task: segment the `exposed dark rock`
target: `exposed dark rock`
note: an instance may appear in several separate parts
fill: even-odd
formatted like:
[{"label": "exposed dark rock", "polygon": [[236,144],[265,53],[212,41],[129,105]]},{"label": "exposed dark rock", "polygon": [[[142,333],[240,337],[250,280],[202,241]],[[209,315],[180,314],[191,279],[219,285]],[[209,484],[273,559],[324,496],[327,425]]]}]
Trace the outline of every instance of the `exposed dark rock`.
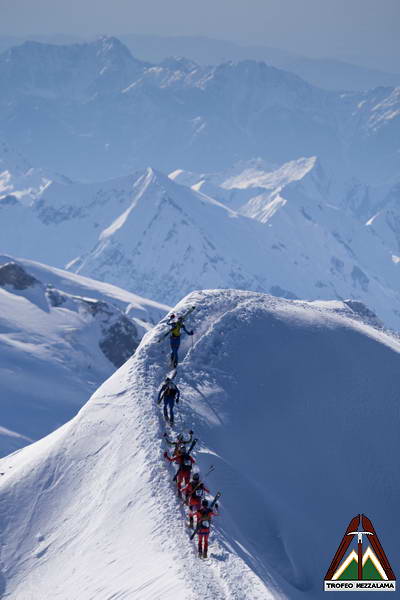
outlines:
[{"label": "exposed dark rock", "polygon": [[14,262],[8,262],[0,266],[0,286],[10,285],[17,290],[24,290],[34,286],[41,283],[36,279],[30,275],[18,264]]},{"label": "exposed dark rock", "polygon": [[84,298],[78,298],[89,312],[101,321],[101,328],[103,336],[99,343],[99,347],[108,360],[118,368],[124,364],[128,358],[130,358],[135,351],[139,343],[140,337],[136,328],[132,321],[112,305],[100,300]]},{"label": "exposed dark rock", "polygon": [[374,312],[370,309],[363,303],[355,300],[350,299],[344,301],[344,304],[350,308],[355,314],[362,318],[362,320],[377,328],[383,328],[383,324]]},{"label": "exposed dark rock", "polygon": [[84,298],[80,298],[81,302],[84,303],[89,312],[94,316],[101,314],[108,315],[106,316],[110,317],[114,314],[110,307],[106,302],[94,299]]},{"label": "exposed dark rock", "polygon": [[132,355],[135,351],[139,342],[139,338],[137,330],[133,323],[126,317],[123,314],[116,322],[109,327],[104,327],[104,337],[99,343],[100,348],[106,357],[118,368],[124,364]]},{"label": "exposed dark rock", "polygon": [[65,303],[67,300],[67,296],[49,284],[47,287],[46,291],[46,295],[52,307],[58,307]]}]

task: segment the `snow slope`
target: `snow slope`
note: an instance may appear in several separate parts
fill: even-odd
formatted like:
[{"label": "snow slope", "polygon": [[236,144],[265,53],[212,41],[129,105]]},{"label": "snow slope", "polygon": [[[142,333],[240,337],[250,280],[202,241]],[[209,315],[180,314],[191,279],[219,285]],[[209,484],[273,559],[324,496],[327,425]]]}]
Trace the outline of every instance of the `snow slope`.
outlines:
[{"label": "snow slope", "polygon": [[[303,157],[274,168],[269,167],[261,161],[242,162],[226,172],[198,175],[177,170],[169,175],[172,180],[190,186],[193,190],[209,193],[240,214],[265,224],[264,237],[269,253],[268,275],[279,264],[279,271],[273,274],[275,281],[267,291],[274,294],[288,297],[342,299],[347,297],[361,300],[378,312],[387,325],[397,330],[399,274],[397,257],[400,232],[398,209],[399,186],[371,187],[354,179],[343,180],[325,168],[317,157]],[[387,285],[391,291],[384,301],[382,291]],[[275,256],[271,266],[271,254]]]},{"label": "snow slope", "polygon": [[65,179],[61,180],[54,179],[48,180],[46,185],[35,191],[31,190],[31,202],[27,203],[20,188],[14,188],[13,193],[0,199],[1,223],[1,242],[3,251],[19,256],[28,256],[36,260],[62,267],[95,244],[100,232],[121,214],[129,206],[132,196],[132,188],[140,174],[136,173],[130,176],[108,181],[86,184]]},{"label": "snow slope", "polygon": [[205,195],[177,184],[150,168],[134,183],[131,206],[99,235],[98,242],[89,252],[70,264],[71,270],[134,290],[145,296],[174,303],[179,296],[197,288],[218,287],[267,291],[278,296],[316,299],[351,298],[365,302],[391,328],[398,330],[400,315],[396,309],[400,300],[398,283],[399,279],[397,264],[393,262],[391,250],[371,229],[363,225],[351,215],[329,204],[329,182],[317,160],[313,157],[289,163],[270,175],[270,188],[250,199],[238,213]]},{"label": "snow slope", "polygon": [[34,277],[47,284],[73,295],[93,298],[114,305],[131,318],[141,333],[148,331],[170,308],[169,306],[138,295],[114,285],[96,280],[31,260],[21,258],[15,259],[8,255],[0,254],[0,265],[10,261],[15,260]]},{"label": "snow slope", "polygon": [[[238,207],[238,212],[196,189],[190,189],[151,169],[117,180],[95,184],[51,183],[30,207],[18,202],[1,208],[0,232],[4,251],[52,263],[90,277],[114,284],[157,301],[173,304],[183,295],[197,288],[234,288],[268,292],[278,296],[315,299],[352,298],[367,303],[391,329],[400,329],[397,307],[399,301],[398,266],[391,258],[395,253],[390,234],[381,237],[343,205],[344,191],[339,192],[315,156],[286,163],[279,168],[268,172],[256,164],[237,173],[224,174],[219,189],[228,194],[235,193],[235,200],[222,197],[223,202]],[[360,192],[356,188],[354,205],[359,207]],[[174,174],[176,179],[182,179],[182,174]]]},{"label": "snow slope", "polygon": [[45,435],[72,417],[95,389],[119,367],[134,351],[142,336],[167,309],[116,288],[28,261],[17,261],[5,256],[0,256],[0,393],[2,400],[0,435],[0,454],[4,455]]},{"label": "snow slope", "polygon": [[343,303],[310,303],[278,299],[262,294],[224,290],[193,293],[178,305],[178,312],[195,302],[197,309],[189,320],[196,332],[193,349],[188,340],[183,344],[178,383],[182,391],[181,428],[193,427],[199,439],[198,465],[203,472],[211,462],[217,469],[208,483],[212,490],[222,489],[223,499],[211,543],[213,557],[207,564],[200,563],[188,538],[170,479],[173,471],[162,461],[162,422],[154,399],[166,370],[166,346],[156,343],[165,325],[147,334],[134,356],[101,387],[71,422],[33,445],[2,460],[1,496],[2,544],[1,585],[5,598],[45,598],[50,588],[55,600],[165,599],[230,600],[281,598],[323,598],[322,579],[349,518],[362,510],[373,519],[390,560],[396,556],[397,541],[396,522],[399,488],[395,458],[399,454],[397,390],[399,386],[400,342],[373,328]]},{"label": "snow slope", "polygon": [[[69,265],[70,269],[82,274],[121,285],[127,289],[135,289],[140,293],[156,299],[160,298],[169,303],[176,302],[179,296],[199,287],[239,287],[262,290],[266,287],[266,275],[262,261],[266,257],[262,234],[263,229],[259,224],[240,216],[213,199],[174,183],[161,173],[147,168],[135,182],[130,205],[119,217],[100,233],[96,245]],[[241,245],[236,240],[243,240]]]}]

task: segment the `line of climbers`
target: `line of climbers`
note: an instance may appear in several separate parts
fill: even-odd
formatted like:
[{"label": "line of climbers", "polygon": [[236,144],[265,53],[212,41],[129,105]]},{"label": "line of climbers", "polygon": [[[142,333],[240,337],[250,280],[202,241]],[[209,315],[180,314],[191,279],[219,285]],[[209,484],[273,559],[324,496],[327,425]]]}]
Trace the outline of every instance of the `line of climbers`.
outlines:
[{"label": "line of climbers", "polygon": [[[192,429],[187,440],[181,432],[175,439],[171,439],[165,432],[164,437],[167,444],[173,447],[172,457],[167,452],[163,452],[165,459],[179,466],[173,479],[176,483],[178,497],[188,509],[188,525],[193,531],[190,538],[198,534],[198,554],[200,558],[208,558],[208,541],[210,532],[212,517],[218,516],[218,500],[221,494],[217,493],[211,502],[204,496],[211,492],[202,481],[198,472],[192,473],[193,466],[196,462],[191,454],[197,441],[193,436]],[[182,316],[178,317],[171,315],[168,322],[169,330],[157,341],[161,341],[170,335],[171,355],[171,367],[175,370],[167,376],[158,394],[157,403],[164,401],[163,411],[166,422],[174,426],[174,405],[179,403],[180,392],[173,379],[176,375],[176,370],[178,363],[178,351],[180,344],[181,329],[189,335],[193,335],[193,331],[188,331],[184,324],[184,320],[196,307],[192,307]],[[206,475],[212,472],[215,468],[211,466]]]}]

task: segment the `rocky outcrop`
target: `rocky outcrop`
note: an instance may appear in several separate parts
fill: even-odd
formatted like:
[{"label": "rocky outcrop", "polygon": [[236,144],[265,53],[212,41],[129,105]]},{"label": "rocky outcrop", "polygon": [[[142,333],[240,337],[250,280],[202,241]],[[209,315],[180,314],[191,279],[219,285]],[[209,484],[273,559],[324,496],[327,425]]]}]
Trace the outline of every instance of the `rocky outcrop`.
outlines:
[{"label": "rocky outcrop", "polygon": [[10,262],[0,266],[0,286],[4,287],[4,286],[8,285],[12,287],[16,290],[25,290],[36,285],[40,285],[39,281],[30,275],[16,262]]},{"label": "rocky outcrop", "polygon": [[383,328],[383,323],[372,310],[368,308],[365,304],[359,301],[349,299],[344,301],[344,304],[357,316],[363,321],[371,325],[376,328],[381,329]]},{"label": "rocky outcrop", "polygon": [[132,355],[135,351],[139,343],[139,337],[136,328],[128,318],[122,315],[118,320],[108,327],[104,327],[104,338],[99,342],[99,346],[103,353],[114,366],[118,368],[124,364]]}]

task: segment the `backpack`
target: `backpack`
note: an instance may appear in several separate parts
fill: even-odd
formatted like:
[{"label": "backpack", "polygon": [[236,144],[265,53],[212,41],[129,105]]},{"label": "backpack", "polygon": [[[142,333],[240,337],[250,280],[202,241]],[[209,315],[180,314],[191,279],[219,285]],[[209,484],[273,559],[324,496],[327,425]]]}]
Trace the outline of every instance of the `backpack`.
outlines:
[{"label": "backpack", "polygon": [[179,337],[181,334],[182,323],[178,322],[173,323],[170,325],[173,325],[173,329],[171,331],[171,335],[174,337]]},{"label": "backpack", "polygon": [[186,453],[187,454],[182,454],[180,455],[181,459],[181,463],[180,464],[182,469],[187,470],[192,468],[192,462],[190,459],[190,455]]},{"label": "backpack", "polygon": [[206,508],[202,508],[200,511],[201,516],[199,520],[201,523],[202,528],[206,528],[209,529],[210,527],[212,513],[212,509]]}]

